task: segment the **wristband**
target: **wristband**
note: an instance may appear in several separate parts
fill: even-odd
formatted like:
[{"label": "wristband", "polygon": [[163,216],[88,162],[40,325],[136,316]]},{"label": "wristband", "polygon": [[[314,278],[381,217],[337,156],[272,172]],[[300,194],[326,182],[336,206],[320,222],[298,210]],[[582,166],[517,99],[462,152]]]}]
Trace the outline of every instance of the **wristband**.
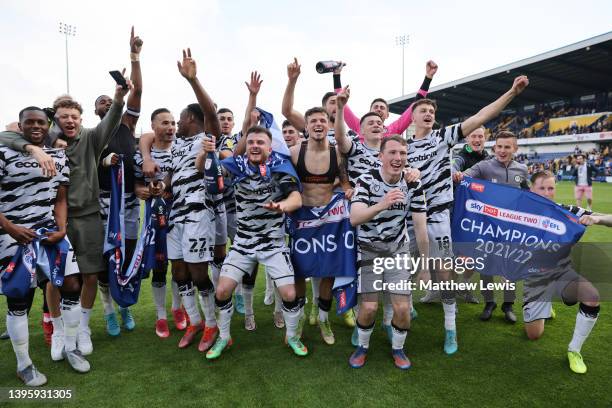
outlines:
[{"label": "wristband", "polygon": [[130,108],[129,105],[126,109],[126,113],[130,115],[131,116],[138,118],[140,116],[140,112],[137,110],[132,109],[134,108]]},{"label": "wristband", "polygon": [[342,88],[341,83],[341,78],[340,74],[333,74],[333,79],[334,89],[338,89]]},{"label": "wristband", "polygon": [[131,52],[130,54],[130,58],[131,62],[139,62],[139,55],[140,54]]},{"label": "wristband", "polygon": [[432,79],[427,77],[425,77],[422,84],[420,88],[420,90],[427,91],[429,90],[429,87],[431,83]]}]

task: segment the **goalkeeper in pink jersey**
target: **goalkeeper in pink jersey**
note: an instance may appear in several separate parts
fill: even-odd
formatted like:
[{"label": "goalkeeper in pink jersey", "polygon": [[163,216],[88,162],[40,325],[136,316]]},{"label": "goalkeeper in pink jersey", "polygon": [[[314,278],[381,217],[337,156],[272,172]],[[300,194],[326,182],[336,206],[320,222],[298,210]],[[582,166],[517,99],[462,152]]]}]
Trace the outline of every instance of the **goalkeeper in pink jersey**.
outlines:
[{"label": "goalkeeper in pink jersey", "polygon": [[[397,120],[386,126],[385,124],[383,138],[394,134],[402,134],[409,126],[412,122],[412,103],[402,114]],[[432,80],[438,69],[438,65],[431,60],[426,63],[426,74],[422,84],[416,96],[416,101],[426,97]],[[359,134],[360,141],[364,139],[360,132],[360,116],[355,115],[348,105],[346,105],[343,112],[345,121],[349,128]],[[385,122],[389,116],[389,107],[386,100],[382,98],[375,98],[370,105],[370,111],[378,113]],[[335,70],[333,75],[334,87],[336,93],[340,93],[342,89],[340,74],[344,65],[342,63],[339,68]]]}]

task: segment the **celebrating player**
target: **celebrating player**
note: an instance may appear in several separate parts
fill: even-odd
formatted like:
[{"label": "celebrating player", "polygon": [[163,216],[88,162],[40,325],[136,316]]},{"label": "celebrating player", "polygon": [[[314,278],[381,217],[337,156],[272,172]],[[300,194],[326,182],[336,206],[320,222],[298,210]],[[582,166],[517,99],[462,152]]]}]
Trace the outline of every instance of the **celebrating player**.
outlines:
[{"label": "celebrating player", "polygon": [[[21,256],[17,259],[12,259],[19,248],[26,252],[34,249],[27,246],[35,240],[41,240],[42,247],[37,255],[41,258],[48,255],[43,254],[42,246],[55,247],[61,240],[67,243],[62,283],[58,284],[54,275],[53,284],[61,287],[61,313],[63,325],[57,327],[52,338],[51,358],[57,361],[65,358],[76,371],[84,373],[90,370],[89,363],[76,348],[76,340],[81,311],[79,300],[80,289],[79,272],[70,243],[65,239],[67,223],[67,201],[70,170],[65,152],[59,149],[44,149],[54,160],[57,170],[56,176],[49,178],[43,176],[39,165],[33,157],[0,145],[0,268],[2,279],[0,290],[10,288],[7,284],[19,267],[28,257],[31,263],[33,255]],[[7,327],[17,360],[17,376],[28,386],[39,386],[46,383],[46,377],[35,368],[29,355],[28,311],[33,298],[37,278],[35,275],[25,296],[10,295],[4,292],[7,297]],[[47,116],[41,108],[28,107],[19,112],[19,127],[26,141],[39,148],[43,147],[48,130]],[[32,271],[37,268],[36,264],[24,265]],[[41,281],[49,280],[52,276],[40,276]],[[41,236],[38,230],[44,228],[48,231]],[[49,261],[49,269],[56,262],[55,258]]]},{"label": "celebrating player", "polygon": [[[272,135],[268,129],[257,126],[249,129],[246,133],[246,158],[236,155],[222,163],[235,180],[235,188],[237,207],[237,229],[235,239],[222,268],[215,299],[219,312],[220,334],[214,345],[207,353],[207,359],[218,359],[223,351],[233,343],[230,333],[230,325],[233,312],[232,293],[245,274],[252,274],[256,263],[264,265],[279,291],[283,301],[283,312],[286,328],[286,341],[296,355],[301,356],[307,355],[307,350],[297,333],[300,310],[295,291],[293,270],[285,240],[284,225],[285,213],[293,211],[301,207],[302,202],[297,181],[291,174],[293,169],[289,162],[282,160],[291,171],[287,171],[281,166],[268,160],[271,150]],[[203,168],[203,159],[199,160],[199,168]]]},{"label": "celebrating player", "polygon": [[[509,104],[512,99],[523,91],[528,84],[527,76],[520,76],[515,79],[511,88],[498,99],[461,123],[449,127],[433,130],[437,105],[434,101],[427,99],[417,100],[413,106],[413,118],[415,126],[415,136],[409,144],[408,163],[420,170],[427,204],[429,242],[431,242],[430,253],[432,257],[445,258],[452,256],[452,248],[450,218],[450,210],[453,200],[453,187],[451,173],[450,150],[463,137],[498,115]],[[445,334],[444,349],[447,354],[453,354],[458,350],[455,319],[456,309],[455,293],[449,290],[443,290],[441,296],[444,312],[444,322]],[[432,277],[441,282],[450,280],[450,270],[432,270]]]},{"label": "celebrating player", "polygon": [[[526,333],[529,339],[537,341],[544,333],[545,320],[552,316],[552,305],[551,300],[554,295],[560,297],[566,305],[570,306],[579,303],[575,326],[572,338],[568,346],[568,359],[571,371],[581,374],[586,373],[587,369],[581,354],[582,346],[590,334],[597,320],[600,310],[599,293],[592,283],[577,273],[571,265],[571,258],[560,261],[556,268],[544,276],[536,276],[526,279],[524,285],[524,298],[523,315]],[[551,200],[555,199],[556,188],[555,177],[550,171],[541,171],[534,174],[531,178],[531,191]],[[612,215],[591,212],[580,207],[558,204],[578,217],[581,224],[588,225],[600,225],[612,227]]]},{"label": "celebrating player", "polygon": [[410,257],[407,231],[407,215],[412,212],[419,252],[427,259],[428,254],[428,241],[426,225],[425,201],[420,181],[408,183],[404,176],[407,152],[406,142],[400,135],[392,135],[382,141],[380,152],[381,167],[372,169],[359,177],[351,208],[351,223],[358,226],[357,232],[358,244],[358,291],[360,295],[357,323],[359,344],[349,360],[349,364],[355,368],[362,367],[365,363],[378,304],[378,293],[390,294],[393,309],[392,330],[392,354],[396,367],[403,369],[409,369],[411,364],[403,349],[410,323],[410,301],[411,291],[409,285],[411,278],[410,265],[405,258],[402,264],[387,268],[382,271],[376,269],[381,266],[378,261],[387,258]]}]

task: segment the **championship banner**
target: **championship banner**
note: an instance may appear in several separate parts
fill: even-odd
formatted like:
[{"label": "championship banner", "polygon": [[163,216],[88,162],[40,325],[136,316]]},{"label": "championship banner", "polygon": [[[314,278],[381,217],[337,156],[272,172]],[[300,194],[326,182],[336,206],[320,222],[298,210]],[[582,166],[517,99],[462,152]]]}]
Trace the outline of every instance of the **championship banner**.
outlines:
[{"label": "championship banner", "polygon": [[350,224],[349,203],[345,198],[343,193],[337,193],[325,208],[316,211],[311,207],[303,207],[290,214],[287,218],[287,227],[290,238],[291,259],[296,275],[304,277],[336,277],[334,287],[334,294],[337,299],[337,313],[343,313],[356,304],[356,253],[355,230]]},{"label": "championship banner", "polygon": [[[129,307],[137,302],[140,288],[142,259],[142,249],[144,242],[138,241],[134,255],[124,274],[123,268],[125,249],[123,234],[124,230],[124,191],[123,162],[121,161],[116,165],[111,166],[111,188],[110,205],[108,213],[104,246],[104,254],[108,259],[109,287],[113,299],[122,307]],[[142,231],[146,231],[145,225]]]},{"label": "championship banner", "polygon": [[585,230],[584,226],[579,224],[576,216],[547,199],[534,193],[505,185],[465,177],[456,188],[452,225],[453,250],[456,257],[474,261],[476,272],[487,275],[500,275],[511,281],[521,280],[555,268],[561,260],[569,256],[573,245],[580,239]]}]

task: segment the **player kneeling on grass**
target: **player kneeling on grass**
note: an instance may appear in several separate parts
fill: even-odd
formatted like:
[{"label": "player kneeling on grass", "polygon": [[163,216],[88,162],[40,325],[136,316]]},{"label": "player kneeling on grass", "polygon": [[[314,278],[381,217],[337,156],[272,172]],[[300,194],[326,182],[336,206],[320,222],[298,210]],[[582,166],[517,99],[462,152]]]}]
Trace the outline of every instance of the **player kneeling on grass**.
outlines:
[{"label": "player kneeling on grass", "polygon": [[[579,302],[579,308],[576,318],[576,323],[572,339],[568,346],[568,357],[570,368],[573,372],[581,374],[586,372],[587,368],[580,353],[582,345],[588,337],[597,320],[600,310],[599,293],[592,283],[580,275],[572,268],[571,259],[567,258],[559,263],[557,268],[551,271],[549,276],[526,279],[524,285],[524,293],[525,303],[523,307],[526,334],[530,340],[537,340],[543,335],[545,320],[552,316],[552,296],[559,296],[567,306],[571,306]],[[550,171],[541,171],[534,174],[531,179],[531,191],[554,201],[556,192],[555,177]],[[612,215],[594,213],[580,207],[558,204],[578,217],[580,223],[587,226],[595,224],[612,227]]]},{"label": "player kneeling on grass", "polygon": [[[407,142],[398,135],[383,139],[379,155],[382,167],[378,169],[372,169],[359,177],[352,200],[350,220],[352,225],[357,226],[358,249],[359,307],[357,322],[359,345],[349,359],[350,367],[361,368],[365,363],[378,305],[378,293],[390,294],[394,313],[392,321],[392,354],[396,367],[403,369],[410,369],[411,363],[404,353],[403,349],[410,323],[410,300],[411,292],[409,284],[411,276],[410,262],[403,262],[410,256],[409,243],[407,232],[407,217],[412,215],[419,252],[427,258],[429,249],[426,221],[426,211],[425,200],[420,181],[409,183],[405,180],[403,171],[407,160]],[[391,258],[395,261],[399,257],[402,261],[389,267],[386,262],[379,262],[385,258]]]},{"label": "player kneeling on grass", "polygon": [[[294,211],[301,207],[302,203],[299,185],[295,177],[283,170],[279,159],[268,160],[272,150],[271,143],[273,138],[269,130],[255,125],[247,131],[246,142],[246,157],[235,156],[221,162],[231,175],[236,195],[237,215],[237,231],[230,251],[222,266],[215,299],[219,312],[219,337],[213,346],[206,354],[207,359],[216,359],[233,343],[230,334],[230,325],[233,312],[232,293],[245,274],[252,274],[257,263],[264,266],[280,293],[283,304],[282,308],[286,329],[286,341],[296,355],[305,356],[308,352],[297,334],[300,308],[296,296],[294,281],[294,273],[289,256],[289,250],[285,242],[284,222],[286,213]],[[201,157],[196,164],[199,169],[203,169],[204,157]],[[285,165],[294,173],[291,163],[286,160]]]}]

